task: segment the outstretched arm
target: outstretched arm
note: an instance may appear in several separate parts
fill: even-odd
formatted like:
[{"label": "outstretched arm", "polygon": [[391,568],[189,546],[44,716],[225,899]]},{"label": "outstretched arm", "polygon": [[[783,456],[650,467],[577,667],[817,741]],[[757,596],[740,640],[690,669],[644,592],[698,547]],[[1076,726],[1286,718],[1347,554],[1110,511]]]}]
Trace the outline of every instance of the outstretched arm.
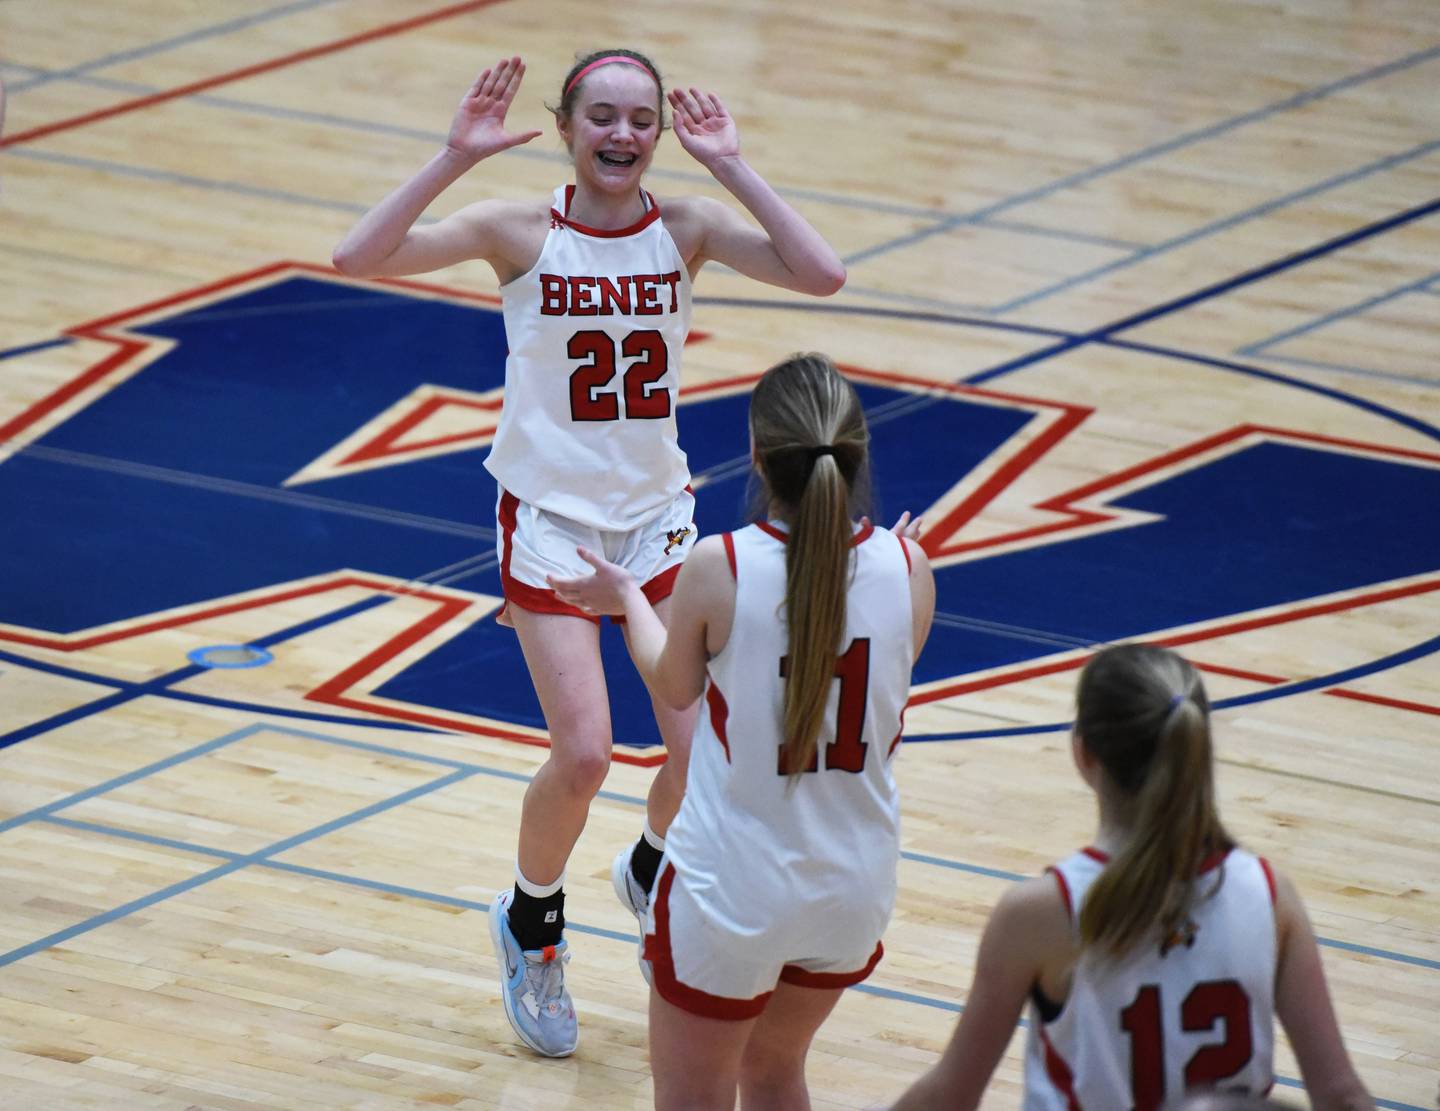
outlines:
[{"label": "outstretched arm", "polygon": [[342,274],[359,277],[395,276],[435,270],[469,258],[493,258],[495,244],[486,205],[473,205],[428,228],[412,227],[428,206],[450,185],[484,158],[536,138],[541,132],[510,133],[505,130],[505,117],[526,69],[518,56],[484,70],[462,99],[453,120],[446,145],[419,172],[364,215],[335,248],[331,261]]},{"label": "outstretched arm", "polygon": [[668,628],[662,624],[635,578],[623,569],[586,550],[579,549],[580,556],[596,570],[594,575],[578,579],[549,578],[549,583],[563,601],[596,614],[624,614],[627,619],[632,659],[650,691],[678,710],[690,707],[703,692],[706,674],[708,628],[724,610],[726,590],[733,602],[733,583],[724,551],[717,538],[700,541],[682,565],[673,590]]},{"label": "outstretched arm", "polygon": [[675,133],[682,147],[716,177],[758,221],[762,230],[756,229],[721,202],[698,200],[697,211],[704,223],[699,262],[710,258],[762,282],[823,297],[839,291],[846,279],[845,267],[834,250],[741,156],[735,123],[716,96],[695,89],[670,91]]},{"label": "outstretched arm", "polygon": [[1276,874],[1277,962],[1275,1008],[1296,1056],[1308,1096],[1316,1111],[1373,1111],[1375,1104],[1352,1066],[1344,1045],[1330,1000],[1316,940],[1299,894],[1287,877]]}]

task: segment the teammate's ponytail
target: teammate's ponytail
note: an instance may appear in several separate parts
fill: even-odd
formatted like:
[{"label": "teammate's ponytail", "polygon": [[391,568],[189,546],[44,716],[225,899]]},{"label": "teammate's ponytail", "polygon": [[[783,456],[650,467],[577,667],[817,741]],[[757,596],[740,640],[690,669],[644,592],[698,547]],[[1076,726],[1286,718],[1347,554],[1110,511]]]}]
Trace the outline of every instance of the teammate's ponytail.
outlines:
[{"label": "teammate's ponytail", "polygon": [[1190,664],[1168,649],[1142,645],[1121,645],[1100,651],[1086,666],[1079,681],[1076,728],[1082,744],[1099,761],[1116,793],[1113,799],[1130,836],[1091,887],[1080,914],[1081,945],[1117,957],[1142,942],[1185,937],[1198,871],[1206,857],[1234,846],[1219,819],[1214,794],[1208,700],[1198,675]]},{"label": "teammate's ponytail", "polygon": [[768,503],[778,504],[791,524],[786,553],[785,617],[788,623],[788,650],[785,660],[782,771],[794,779],[812,765],[837,660],[846,619],[846,597],[853,541],[852,519],[868,495],[868,433],[856,392],[824,355],[803,353],[769,369],[754,390],[750,409],[751,433]]}]

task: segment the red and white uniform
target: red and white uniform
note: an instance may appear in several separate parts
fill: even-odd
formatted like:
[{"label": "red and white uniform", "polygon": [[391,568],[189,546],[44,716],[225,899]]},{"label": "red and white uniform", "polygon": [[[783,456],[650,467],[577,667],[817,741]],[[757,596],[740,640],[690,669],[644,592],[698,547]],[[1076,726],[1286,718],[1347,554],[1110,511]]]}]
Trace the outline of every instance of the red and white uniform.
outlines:
[{"label": "red and white uniform", "polygon": [[631,531],[665,512],[689,481],[686,459],[677,442],[676,410],[681,354],[691,319],[691,278],[650,194],[643,194],[648,210],[635,225],[615,231],[591,229],[567,218],[574,185],[556,189],[550,229],[535,267],[501,287],[507,345],[504,407],[486,466],[502,488],[522,502],[606,533]]},{"label": "red and white uniform", "polygon": [[[1058,1018],[1038,997],[1033,1002],[1026,1057],[1024,1107],[1029,1111],[1108,1111],[1117,1107],[1149,1111],[1177,1102],[1186,1089],[1212,1086],[1264,1094],[1273,1084],[1273,999],[1277,954],[1273,879],[1266,861],[1242,850],[1233,849],[1208,861],[1198,877],[1190,925],[1181,935],[1137,948],[1118,963],[1095,956],[1082,957]],[[1057,864],[1052,871],[1076,923],[1087,892],[1109,859],[1096,849],[1086,849]]]},{"label": "red and white uniform", "polygon": [[856,533],[841,650],[818,743],[816,768],[791,781],[781,770],[783,691],[781,671],[788,643],[784,611],[786,533],[773,524],[757,524],[723,537],[737,582],[734,623],[726,645],[708,664],[708,681],[692,747],[685,799],[666,836],[665,856],[647,920],[645,948],[660,996],[678,1007],[712,1017],[737,1019],[758,1016],[777,982],[836,988],[862,981],[882,955],[879,941],[893,909],[899,848],[899,800],[889,761],[898,744],[914,656],[908,554],[896,534],[867,526]]}]

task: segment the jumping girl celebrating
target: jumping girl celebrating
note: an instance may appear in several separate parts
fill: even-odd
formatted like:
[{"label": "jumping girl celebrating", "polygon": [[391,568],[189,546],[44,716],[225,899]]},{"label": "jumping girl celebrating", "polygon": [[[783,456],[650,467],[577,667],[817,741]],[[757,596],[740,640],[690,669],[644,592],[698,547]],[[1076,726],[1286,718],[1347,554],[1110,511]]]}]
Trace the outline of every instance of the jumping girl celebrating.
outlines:
[{"label": "jumping girl celebrating", "polygon": [[[681,351],[689,327],[692,277],[711,259],[766,283],[819,296],[838,291],[846,276],[836,252],[741,158],[735,125],[717,97],[694,89],[669,93],[678,141],[756,218],[758,229],[721,202],[699,197],[657,200],[640,185],[664,126],[665,93],[654,65],[639,53],[613,49],[582,58],[563,81],[555,124],[574,160],[574,182],[542,201],[481,200],[428,227],[413,226],[430,202],[479,162],[542,133],[506,131],[505,120],[525,70],[516,56],[485,70],[459,104],[446,145],[416,175],[362,217],[333,253],[337,270],[353,276],[394,276],[431,271],[475,257],[490,262],[500,283],[508,345],[504,409],[486,466],[498,481],[499,556],[506,604],[500,620],[515,627],[548,727],[552,748],[524,796],[514,889],[497,895],[490,914],[507,1015],[520,1038],[539,1053],[560,1057],[574,1051],[578,1027],[564,980],[564,869],[610,764],[611,726],[596,620],[556,596],[546,579],[586,572],[575,551],[581,545],[618,560],[666,620],[674,578],[693,541],[693,503],[675,421]],[[682,798],[695,707],[676,708],[655,700],[656,717],[670,757],[651,784],[644,835],[617,858],[613,879],[626,906],[643,919],[666,832]]]},{"label": "jumping girl celebrating", "polygon": [[1019,884],[1002,898],[985,929],[967,1007],[940,1062],[895,1105],[895,1111],[951,1111],[976,1107],[1027,1000],[1033,1005],[1025,1066],[1025,1108],[1035,1111],[1176,1106],[1188,1090],[1212,1088],[1263,1096],[1272,1085],[1273,1017],[1279,1016],[1296,1054],[1312,1106],[1323,1111],[1374,1108],[1346,1055],[1328,995],[1316,942],[1296,889],[1263,860],[1235,846],[1215,808],[1208,700],[1196,670],[1167,648],[1121,644],[1098,653],[1080,675],[1072,750],[1079,772],[1098,797],[1100,821],[1095,844],[1057,864],[1048,875]]},{"label": "jumping girl celebrating", "polygon": [[626,615],[635,662],[653,691],[672,706],[688,705],[704,692],[684,801],[668,835],[662,870],[645,926],[644,953],[653,967],[649,1038],[657,1108],[733,1108],[737,1086],[746,1110],[808,1108],[804,1069],[809,1044],[845,988],[866,978],[883,953],[879,942],[893,907],[899,851],[899,802],[891,767],[915,658],[928,634],[934,606],[934,578],[904,516],[895,533],[855,521],[867,487],[868,435],[856,393],[825,357],[806,354],[772,367],[754,389],[750,413],[754,465],[768,504],[769,520],[699,543],[679,573],[668,632],[631,576],[588,550],[580,553],[596,574],[552,583],[565,599],[593,612]]}]

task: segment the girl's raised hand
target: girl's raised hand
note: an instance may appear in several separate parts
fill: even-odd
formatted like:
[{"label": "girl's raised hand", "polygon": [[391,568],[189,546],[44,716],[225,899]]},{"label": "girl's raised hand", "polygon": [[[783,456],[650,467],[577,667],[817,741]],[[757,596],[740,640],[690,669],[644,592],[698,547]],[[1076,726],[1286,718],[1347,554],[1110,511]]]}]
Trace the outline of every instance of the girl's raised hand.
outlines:
[{"label": "girl's raised hand", "polygon": [[739,155],[738,133],[733,120],[716,96],[692,88],[688,90],[672,90],[668,95],[673,114],[674,131],[682,147],[693,157],[708,169],[713,167],[718,160]]},{"label": "girl's raised hand", "polygon": [[505,130],[505,116],[521,83],[525,69],[523,61],[517,56],[502,61],[483,71],[462,99],[452,122],[446,146],[457,153],[477,160],[529,141],[541,135],[541,130],[511,134]]}]

